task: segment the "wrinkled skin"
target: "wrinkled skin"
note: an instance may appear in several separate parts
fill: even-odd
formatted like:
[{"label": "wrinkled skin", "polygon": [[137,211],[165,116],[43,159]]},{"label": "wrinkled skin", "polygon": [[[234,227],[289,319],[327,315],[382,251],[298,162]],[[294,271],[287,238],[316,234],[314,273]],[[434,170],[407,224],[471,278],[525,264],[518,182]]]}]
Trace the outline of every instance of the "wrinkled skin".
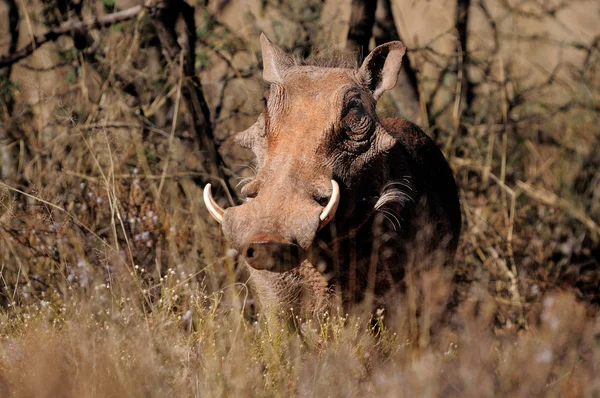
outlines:
[{"label": "wrinkled skin", "polygon": [[[460,231],[460,209],[453,175],[441,152],[419,128],[404,119],[379,119],[375,111],[376,102],[383,93],[395,86],[405,48],[401,42],[387,43],[376,48],[358,70],[300,65],[263,35],[261,39],[264,65],[263,78],[272,85],[267,93],[265,110],[253,126],[236,137],[237,142],[256,153],[258,173],[241,191],[249,200],[242,205],[226,209],[223,215],[223,232],[249,270],[254,288],[263,307],[290,309],[308,315],[322,311],[332,304],[333,292],[338,290],[345,304],[359,302],[367,298],[377,305],[388,305],[389,292],[403,290],[407,262],[428,265],[434,258],[451,267]],[[332,178],[339,183],[341,194],[337,211],[331,222],[326,225],[319,218],[332,193]]]}]

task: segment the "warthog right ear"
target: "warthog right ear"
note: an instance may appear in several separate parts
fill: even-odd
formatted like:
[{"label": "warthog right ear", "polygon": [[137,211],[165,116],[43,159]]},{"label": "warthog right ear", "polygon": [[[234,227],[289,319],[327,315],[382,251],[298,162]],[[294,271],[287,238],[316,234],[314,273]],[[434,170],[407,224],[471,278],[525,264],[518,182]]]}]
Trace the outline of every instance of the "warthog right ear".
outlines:
[{"label": "warthog right ear", "polygon": [[247,129],[234,135],[234,142],[240,146],[247,149],[253,149],[255,145],[257,140],[258,140],[265,135],[265,122],[263,114],[261,114],[255,123]]},{"label": "warthog right ear", "polygon": [[288,68],[294,65],[293,58],[280,48],[269,40],[263,33],[260,37],[263,61],[263,79],[270,83],[281,83]]},{"label": "warthog right ear", "polygon": [[360,71],[375,99],[377,101],[385,91],[392,89],[396,85],[403,57],[406,51],[405,45],[399,41],[394,41],[380,45],[375,48],[365,59],[360,69]]},{"label": "warthog right ear", "polygon": [[264,115],[260,114],[256,122],[246,130],[245,130],[234,135],[234,142],[244,148],[252,150],[256,157],[258,168],[262,167],[266,154],[267,147],[266,143],[265,120]]}]

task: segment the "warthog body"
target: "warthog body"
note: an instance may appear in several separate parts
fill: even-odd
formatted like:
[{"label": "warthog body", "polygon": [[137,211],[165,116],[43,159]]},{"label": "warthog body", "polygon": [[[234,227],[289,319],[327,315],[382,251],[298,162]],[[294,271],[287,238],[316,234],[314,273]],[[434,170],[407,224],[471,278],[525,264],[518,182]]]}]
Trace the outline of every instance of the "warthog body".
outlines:
[{"label": "warthog body", "polygon": [[458,197],[451,169],[436,145],[413,123],[399,118],[380,120],[375,112],[376,102],[384,92],[395,86],[405,48],[401,42],[390,42],[377,47],[358,69],[304,65],[273,44],[263,34],[261,38],[264,65],[263,78],[272,85],[267,93],[265,110],[253,126],[236,137],[238,143],[256,153],[258,170],[255,178],[241,190],[248,200],[242,205],[223,210],[216,205],[207,186],[204,199],[212,215],[222,223],[224,234],[249,269],[252,284],[263,307],[313,313],[325,310],[337,290],[344,303],[355,303],[367,299],[375,305],[385,305],[390,292],[403,291],[407,266],[428,268],[432,263],[452,265],[460,231],[461,219]]}]

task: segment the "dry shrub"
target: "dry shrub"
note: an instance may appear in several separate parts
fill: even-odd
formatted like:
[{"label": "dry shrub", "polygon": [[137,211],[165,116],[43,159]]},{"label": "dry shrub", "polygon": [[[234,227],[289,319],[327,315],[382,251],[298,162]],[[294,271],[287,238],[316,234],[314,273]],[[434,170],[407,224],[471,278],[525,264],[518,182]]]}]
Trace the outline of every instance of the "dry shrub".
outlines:
[{"label": "dry shrub", "polygon": [[[383,312],[360,308],[307,320],[291,314],[293,326],[261,315],[222,235],[203,207],[200,182],[210,181],[219,188],[225,184],[207,170],[207,155],[191,132],[193,121],[185,101],[178,101],[181,68],[162,59],[156,35],[147,16],[114,28],[90,33],[94,48],[78,51],[70,37],[44,47],[60,61],[36,71],[43,57],[27,59],[13,68],[16,90],[2,91],[0,137],[2,179],[0,183],[0,396],[11,396],[307,396],[600,396],[600,320],[597,310],[600,287],[600,250],[598,244],[598,163],[592,148],[598,141],[597,95],[599,86],[597,42],[590,46],[585,66],[571,65],[568,91],[560,78],[534,87],[521,80],[517,68],[481,54],[472,57],[470,67],[490,72],[478,88],[473,113],[457,117],[443,102],[454,99],[455,74],[422,75],[424,94],[434,96],[431,87],[439,83],[443,92],[426,109],[437,116],[429,131],[443,148],[457,175],[465,219],[454,278],[433,259],[420,258],[416,249],[409,268],[407,288]],[[214,117],[216,139],[227,162],[227,175],[234,186],[248,174],[248,154],[232,147],[230,135],[250,125],[261,107],[262,88],[251,38],[237,36],[203,10],[197,11],[199,43],[196,62]],[[457,57],[452,52],[443,57],[426,46],[415,51],[415,65]],[[300,55],[311,51],[310,34],[298,34],[288,41]],[[310,9],[305,22],[294,25],[294,32],[316,30],[318,7]],[[287,18],[299,13],[292,7],[275,14]],[[45,20],[35,17],[34,30]],[[83,1],[84,16],[92,8]],[[38,3],[28,11],[36,17]],[[41,81],[54,83],[51,92]]]}]

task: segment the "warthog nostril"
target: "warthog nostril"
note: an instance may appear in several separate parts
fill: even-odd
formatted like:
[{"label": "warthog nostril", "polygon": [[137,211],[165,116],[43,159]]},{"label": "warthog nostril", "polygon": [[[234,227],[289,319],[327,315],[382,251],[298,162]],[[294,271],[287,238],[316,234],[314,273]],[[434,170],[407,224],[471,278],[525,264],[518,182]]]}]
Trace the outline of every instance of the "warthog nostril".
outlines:
[{"label": "warthog nostril", "polygon": [[326,207],[329,201],[329,197],[316,197],[315,200],[322,208]]},{"label": "warthog nostril", "polygon": [[246,262],[252,267],[259,270],[267,270],[275,272],[281,272],[288,271],[299,266],[306,257],[304,251],[300,246],[293,244],[269,241],[256,241],[249,243],[243,252]]}]

